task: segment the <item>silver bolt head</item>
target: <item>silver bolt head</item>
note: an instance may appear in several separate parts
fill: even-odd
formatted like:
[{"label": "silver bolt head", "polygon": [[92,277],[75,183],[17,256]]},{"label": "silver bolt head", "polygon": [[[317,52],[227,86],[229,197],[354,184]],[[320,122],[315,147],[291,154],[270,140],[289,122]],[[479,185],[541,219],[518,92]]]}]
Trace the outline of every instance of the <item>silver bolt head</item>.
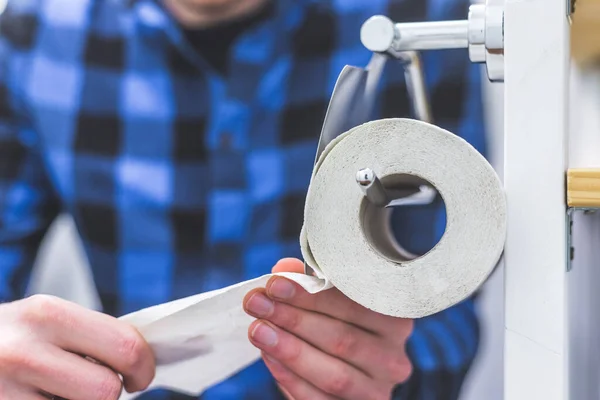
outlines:
[{"label": "silver bolt head", "polygon": [[360,170],[359,170],[356,175],[356,180],[358,184],[364,187],[368,187],[372,184],[376,177],[374,172],[369,168],[365,168]]}]

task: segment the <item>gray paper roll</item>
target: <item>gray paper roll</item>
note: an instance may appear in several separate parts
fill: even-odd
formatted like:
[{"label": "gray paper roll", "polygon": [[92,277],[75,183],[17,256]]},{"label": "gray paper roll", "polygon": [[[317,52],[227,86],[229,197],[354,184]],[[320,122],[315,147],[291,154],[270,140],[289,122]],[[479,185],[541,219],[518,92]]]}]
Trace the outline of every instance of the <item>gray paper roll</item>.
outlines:
[{"label": "gray paper roll", "polygon": [[[399,317],[416,318],[433,314],[448,308],[473,294],[492,272],[502,253],[506,234],[506,202],[501,182],[490,164],[465,140],[441,128],[419,121],[404,119],[390,119],[369,122],[345,133],[330,144],[319,160],[312,177],[305,208],[305,221],[301,237],[302,252],[308,264],[347,296],[362,305],[380,313]],[[385,224],[389,210],[373,207],[367,202],[355,180],[356,172],[365,167],[372,168],[383,181],[399,183],[415,177],[426,180],[437,189],[446,204],[447,220],[445,233],[437,245],[425,255],[409,260],[395,242]]]}]

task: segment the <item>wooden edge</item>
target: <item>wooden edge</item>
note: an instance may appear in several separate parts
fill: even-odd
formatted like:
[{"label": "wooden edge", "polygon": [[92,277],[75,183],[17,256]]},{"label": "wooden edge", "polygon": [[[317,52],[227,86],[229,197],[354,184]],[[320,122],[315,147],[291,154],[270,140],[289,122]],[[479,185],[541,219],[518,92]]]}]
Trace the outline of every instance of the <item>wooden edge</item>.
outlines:
[{"label": "wooden edge", "polygon": [[586,66],[597,63],[600,58],[600,0],[577,0],[575,7],[575,12],[572,18],[571,35],[571,51],[573,59],[582,66]]},{"label": "wooden edge", "polygon": [[580,169],[569,169],[567,172],[567,205],[570,207],[600,207],[600,168],[582,168]]}]

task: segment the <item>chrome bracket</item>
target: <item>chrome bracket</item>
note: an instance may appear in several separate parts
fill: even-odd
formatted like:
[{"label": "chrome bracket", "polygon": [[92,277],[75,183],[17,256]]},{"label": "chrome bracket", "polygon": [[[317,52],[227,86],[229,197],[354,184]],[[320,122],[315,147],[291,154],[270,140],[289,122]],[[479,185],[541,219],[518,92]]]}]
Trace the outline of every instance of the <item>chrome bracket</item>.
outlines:
[{"label": "chrome bracket", "polygon": [[474,4],[470,6],[467,18],[463,20],[449,21],[438,21],[407,23],[396,23],[384,15],[377,15],[368,19],[361,27],[361,41],[366,48],[373,52],[396,53],[410,51],[418,51],[467,48],[470,60],[475,63],[485,64],[489,80],[493,82],[503,82],[504,78],[504,7],[487,0],[485,4]]},{"label": "chrome bracket", "polygon": [[567,16],[570,17],[575,13],[576,7],[576,0],[567,0]]},{"label": "chrome bracket", "polygon": [[572,263],[574,259],[575,255],[575,249],[573,245],[572,237],[573,219],[573,214],[576,212],[582,212],[586,215],[592,214],[600,210],[600,208],[594,207],[568,207],[566,211],[566,271],[569,272],[572,270]]}]

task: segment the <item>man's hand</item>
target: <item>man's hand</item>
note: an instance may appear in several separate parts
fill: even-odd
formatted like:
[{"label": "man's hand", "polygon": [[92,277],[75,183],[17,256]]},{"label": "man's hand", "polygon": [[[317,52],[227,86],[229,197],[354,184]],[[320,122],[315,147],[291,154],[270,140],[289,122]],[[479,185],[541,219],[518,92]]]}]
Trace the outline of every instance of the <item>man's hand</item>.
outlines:
[{"label": "man's hand", "polygon": [[[337,289],[328,290],[311,296],[298,285],[282,277],[273,277],[264,289],[253,290],[244,298],[244,309],[258,319],[249,326],[249,340],[261,350],[267,366],[289,399],[306,400],[340,399],[349,400],[389,400],[394,387],[409,378],[411,371],[411,365],[405,352],[405,344],[412,330],[413,320],[400,319],[382,315],[366,309],[346,297]],[[274,272],[301,272],[303,267],[299,260],[284,259],[275,266]]]},{"label": "man's hand", "polygon": [[[0,399],[37,400],[55,396],[73,400],[118,400],[123,386],[130,392],[145,389],[153,379],[155,371],[154,356],[149,346],[138,332],[132,327],[114,318],[50,296],[37,295],[24,300],[0,305]],[[124,376],[122,382],[118,374]]]}]

